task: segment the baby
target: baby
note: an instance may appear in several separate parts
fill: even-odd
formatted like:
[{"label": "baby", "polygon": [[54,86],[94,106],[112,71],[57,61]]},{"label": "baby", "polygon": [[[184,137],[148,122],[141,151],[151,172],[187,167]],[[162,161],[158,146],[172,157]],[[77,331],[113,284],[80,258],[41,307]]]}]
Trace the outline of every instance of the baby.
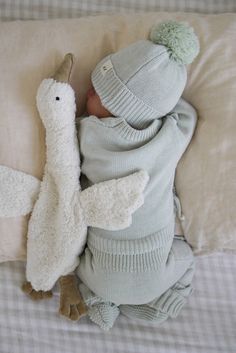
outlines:
[{"label": "baby", "polygon": [[183,23],[169,21],[153,27],[149,40],[141,40],[119,51],[104,58],[96,67],[92,74],[92,87],[87,94],[87,116],[79,121],[79,139],[82,162],[81,168],[87,186],[107,180],[125,176],[141,169],[148,171],[150,180],[145,190],[144,205],[137,210],[133,216],[131,227],[121,231],[107,231],[96,228],[89,228],[86,248],[80,259],[77,274],[82,282],[79,287],[84,300],[88,308],[88,316],[101,327],[106,330],[112,327],[120,312],[129,317],[160,323],[171,317],[176,317],[192,291],[192,281],[194,270],[194,257],[190,247],[184,240],[174,238],[175,213],[173,189],[176,166],[192,137],[196,123],[196,112],[187,102],[180,98],[186,84],[187,75],[185,65],[192,62],[199,50],[198,40],[192,29]]}]

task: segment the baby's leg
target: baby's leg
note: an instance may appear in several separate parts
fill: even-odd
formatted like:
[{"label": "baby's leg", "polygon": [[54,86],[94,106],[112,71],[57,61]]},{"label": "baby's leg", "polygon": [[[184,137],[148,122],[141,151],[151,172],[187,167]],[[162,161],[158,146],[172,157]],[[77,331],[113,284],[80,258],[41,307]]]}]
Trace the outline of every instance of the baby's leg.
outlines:
[{"label": "baby's leg", "polygon": [[[161,280],[165,281],[166,287],[163,293],[163,285],[160,286],[162,293],[149,303],[141,305],[121,305],[119,306],[121,313],[129,317],[159,323],[161,323],[169,317],[176,317],[187,300],[187,298],[192,292],[192,285],[191,285],[194,272],[194,257],[191,249],[185,241],[181,240],[174,240],[167,263],[166,272]],[[170,272],[168,268],[168,263],[173,264],[169,267],[173,269]],[[174,267],[173,265],[174,260]]]},{"label": "baby's leg", "polygon": [[120,313],[119,309],[114,303],[107,301],[103,299],[99,296],[94,293],[83,281],[89,278],[91,283],[95,277],[96,279],[96,274],[93,267],[92,255],[89,249],[87,247],[84,252],[80,258],[80,263],[77,269],[77,275],[80,281],[79,288],[80,292],[87,307],[87,313],[91,320],[103,329],[108,330],[112,327],[116,319]]}]

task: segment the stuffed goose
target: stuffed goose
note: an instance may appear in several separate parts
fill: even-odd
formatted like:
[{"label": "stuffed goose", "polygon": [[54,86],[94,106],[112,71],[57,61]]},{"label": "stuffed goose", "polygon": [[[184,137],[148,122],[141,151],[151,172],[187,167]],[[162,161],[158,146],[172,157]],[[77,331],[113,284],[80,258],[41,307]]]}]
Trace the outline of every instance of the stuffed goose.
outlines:
[{"label": "stuffed goose", "polygon": [[129,176],[100,183],[81,191],[79,182],[80,174],[80,158],[75,123],[75,114],[76,108],[74,91],[68,83],[73,65],[73,54],[67,54],[62,64],[53,77],[42,81],[37,92],[37,107],[46,131],[46,162],[42,181],[24,173],[4,166],[0,166],[0,217],[14,217],[32,212],[29,223],[28,232],[26,278],[28,282],[25,286],[25,291],[39,293],[43,297],[42,293],[50,291],[58,279],[61,277],[61,285],[68,285],[68,278],[71,285],[70,274],[77,266],[79,256],[83,250],[86,242],[87,227],[92,226],[112,230],[117,230],[128,227],[131,223],[131,214],[143,204],[143,192],[149,178],[145,171],[139,171]]}]

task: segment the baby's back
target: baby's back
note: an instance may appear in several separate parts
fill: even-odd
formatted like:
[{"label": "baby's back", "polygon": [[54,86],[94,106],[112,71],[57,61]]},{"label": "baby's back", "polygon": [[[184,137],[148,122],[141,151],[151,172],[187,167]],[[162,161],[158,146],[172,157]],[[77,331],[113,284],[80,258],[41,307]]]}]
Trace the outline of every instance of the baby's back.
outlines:
[{"label": "baby's back", "polygon": [[[132,223],[129,228],[118,231],[108,231],[92,227],[88,229],[88,236],[86,254],[81,260],[79,275],[84,283],[98,295],[115,302],[118,294],[120,299],[119,286],[123,280],[126,284],[126,290],[123,289],[124,299],[127,303],[129,299],[129,293],[134,294],[134,288],[146,279],[147,285],[139,293],[138,302],[149,299],[154,295],[155,285],[152,292],[152,273],[161,272],[165,266],[174,236],[174,213],[173,188],[176,165],[187,145],[186,142],[181,144],[179,131],[181,126],[178,114],[174,113],[163,118],[154,120],[149,127],[143,130],[135,130],[121,118],[111,118],[99,119],[92,116],[81,120],[79,136],[82,161],[81,170],[86,179],[88,186],[103,181],[126,176],[138,170],[142,169],[148,172],[150,179],[144,194],[144,204],[132,215]],[[192,134],[196,119],[195,112],[190,110],[190,125],[188,135],[188,141]]]}]

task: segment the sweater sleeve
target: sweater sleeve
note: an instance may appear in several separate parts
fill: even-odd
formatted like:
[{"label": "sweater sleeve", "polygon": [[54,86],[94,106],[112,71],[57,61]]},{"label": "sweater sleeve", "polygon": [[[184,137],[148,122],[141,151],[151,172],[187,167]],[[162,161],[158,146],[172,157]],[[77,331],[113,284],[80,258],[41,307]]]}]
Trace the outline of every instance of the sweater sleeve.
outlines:
[{"label": "sweater sleeve", "polygon": [[188,103],[188,102],[181,98],[178,102],[177,104],[172,111],[168,115],[168,117],[174,119],[176,123],[175,126],[176,140],[179,147],[179,158],[181,157],[190,142],[194,132],[196,126],[197,120],[197,113],[193,106]]}]

